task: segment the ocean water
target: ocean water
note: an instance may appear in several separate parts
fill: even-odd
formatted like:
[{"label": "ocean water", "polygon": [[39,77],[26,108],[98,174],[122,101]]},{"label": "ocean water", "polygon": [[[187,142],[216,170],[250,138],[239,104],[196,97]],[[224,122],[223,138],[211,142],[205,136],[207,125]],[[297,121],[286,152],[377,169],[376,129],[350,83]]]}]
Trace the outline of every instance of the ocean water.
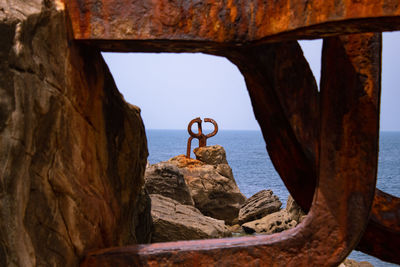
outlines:
[{"label": "ocean water", "polygon": [[[279,197],[282,202],[284,207],[289,194],[282,181],[272,165],[265,147],[266,147],[260,131],[219,131],[217,135],[207,140],[207,145],[212,145],[219,144],[225,148],[228,162],[232,168],[235,179],[242,193],[248,198],[262,189],[270,189]],[[377,188],[396,196],[400,196],[400,132],[380,132],[380,145]],[[148,142],[149,154],[148,161],[151,164],[166,160],[177,155],[186,153],[186,149],[188,134],[186,130],[146,130]],[[398,266],[398,265],[388,263],[354,250],[349,257],[358,261],[369,261],[375,266],[381,267]],[[192,141],[192,149],[198,146],[197,139]]]}]

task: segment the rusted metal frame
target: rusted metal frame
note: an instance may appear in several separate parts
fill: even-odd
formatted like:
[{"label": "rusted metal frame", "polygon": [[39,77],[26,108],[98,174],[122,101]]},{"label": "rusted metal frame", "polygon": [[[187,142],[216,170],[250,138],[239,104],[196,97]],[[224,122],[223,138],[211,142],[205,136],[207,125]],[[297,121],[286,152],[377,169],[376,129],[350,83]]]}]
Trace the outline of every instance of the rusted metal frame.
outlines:
[{"label": "rusted metal frame", "polygon": [[317,168],[315,157],[317,156],[318,144],[319,99],[318,90],[315,80],[301,49],[297,42],[287,42],[237,49],[224,55],[238,67],[245,78],[246,83],[252,103],[255,116],[261,128],[267,146],[267,150],[276,169],[289,191],[306,211],[310,208],[316,184]]},{"label": "rusted metal frame", "polygon": [[[186,157],[190,159],[191,147],[191,143],[194,138],[198,139],[199,141],[199,147],[205,147],[207,144],[207,139],[216,135],[218,131],[218,125],[215,120],[214,120],[210,118],[204,118],[204,122],[209,122],[213,124],[214,128],[214,129],[211,133],[204,135],[202,131],[202,121],[199,117],[190,121],[187,128],[188,132],[190,136],[188,139],[187,146],[187,150]],[[191,130],[193,123],[197,123],[198,127],[198,133],[193,133],[192,128]]]},{"label": "rusted metal frame", "polygon": [[[362,34],[350,35],[342,37],[346,44],[346,49],[342,53],[338,55],[337,66],[331,70],[333,72],[342,71],[342,79],[335,82],[345,84],[353,83],[354,88],[364,87],[369,94],[380,92],[372,88],[380,88],[381,84],[381,44],[382,46],[381,34]],[[400,199],[376,189],[370,220],[365,232],[357,247],[357,249],[387,261],[396,263],[400,263],[400,249],[398,245],[400,241]],[[357,75],[358,81],[351,80],[348,76],[349,70],[354,68]],[[342,58],[350,58],[351,65],[343,64]],[[375,105],[379,111],[380,98],[378,95]],[[341,84],[336,85],[341,87]],[[368,110],[363,111],[368,113]]]},{"label": "rusted metal frame", "polygon": [[[376,189],[374,204],[372,210],[371,218],[365,233],[358,246],[357,249],[369,254],[375,256],[384,260],[400,264],[400,248],[398,245],[400,241],[400,199]],[[358,34],[352,35],[352,47],[349,47],[349,51],[340,57],[350,57],[358,72],[359,78],[359,82],[358,86],[371,87],[380,87],[381,63],[381,34]],[[299,190],[294,193],[295,199],[305,192]],[[300,125],[294,125],[294,128],[298,128]],[[317,179],[315,176],[313,179]]]},{"label": "rusted metal frame", "polygon": [[400,250],[399,246],[400,240],[400,198],[388,194],[377,189],[376,190],[371,216],[366,230],[356,249],[379,258],[383,260],[395,263],[400,264]]},{"label": "rusted metal frame", "polygon": [[[307,24],[310,26],[299,27],[294,19],[290,21],[294,25],[294,29],[289,27],[283,32],[271,37],[270,40],[279,41],[277,40],[296,39],[302,36],[310,37],[314,38],[319,36],[323,36],[348,32],[363,32],[372,30],[390,30],[397,29],[398,24],[398,3],[385,1],[386,11],[384,12],[386,17],[376,18],[371,18],[367,17],[361,20],[358,20],[350,16],[334,19],[331,15],[325,23],[317,24]],[[141,42],[132,41],[134,42],[127,45],[125,36],[120,36],[123,45],[114,45],[116,41],[106,41],[102,43],[101,48],[107,47],[108,50],[118,51],[122,47],[125,49],[139,51],[143,49],[162,51],[201,51],[213,53],[219,49],[217,48],[227,46],[222,43],[216,43],[212,41],[204,47],[203,39],[184,34],[180,35],[176,34],[173,36],[167,37],[168,41],[160,42],[149,39],[144,40],[143,46],[139,47]],[[381,1],[370,1],[362,5],[369,5],[368,8],[362,7],[364,10],[369,10],[375,14],[380,14],[381,11],[376,12],[376,7]],[[361,14],[357,8],[350,8],[347,4],[344,10],[353,11],[355,13]],[[382,225],[384,226],[386,222],[378,222],[376,229],[382,230]],[[179,47],[170,40],[183,40]],[[375,208],[373,211],[372,220],[381,220],[380,216],[374,216]],[[101,31],[98,31],[97,40],[102,42]],[[90,43],[96,42],[91,38],[85,40]],[[212,32],[210,32],[211,40],[215,40]],[[228,36],[224,42],[228,42],[232,41]],[[153,37],[157,35],[157,30],[153,29],[154,36]],[[313,12],[316,14],[326,14],[323,12]],[[81,15],[85,16],[87,15],[91,16],[90,12]],[[330,2],[323,2],[328,7]],[[379,209],[376,214],[383,213]],[[397,212],[395,207],[391,212]],[[334,11],[335,15],[341,13]],[[168,30],[163,32],[168,35]],[[300,141],[300,146],[305,145]],[[277,23],[269,23],[273,26]],[[101,21],[100,17],[95,19]],[[332,11],[337,7],[333,6]],[[135,40],[135,37],[128,40]],[[107,1],[108,5],[112,1]],[[247,26],[243,24],[244,29]],[[213,33],[217,35],[218,31]],[[392,199],[393,202],[398,199]],[[238,23],[237,27],[241,27]],[[268,39],[267,37],[263,37],[264,39]],[[84,4],[84,1],[79,2]],[[261,39],[256,39],[257,42]],[[121,25],[117,23],[114,25]],[[73,22],[76,21],[72,18]],[[295,16],[301,18],[301,16]]]},{"label": "rusted metal frame", "polygon": [[[381,222],[375,220],[375,222],[371,222],[366,233],[366,237],[368,234],[370,241],[362,240],[360,244],[359,249],[363,251],[388,261],[394,261],[386,255],[400,255],[397,253],[396,246],[389,247],[390,251],[384,251],[384,247],[388,248],[388,244],[395,244],[399,240],[398,236],[398,232],[393,233],[393,231],[389,228],[382,228]],[[399,210],[394,209],[390,212],[395,213]],[[299,190],[297,192],[304,193],[307,191]],[[370,229],[377,234],[370,234]],[[377,245],[382,243],[382,246]],[[371,227],[372,224],[375,227]],[[294,192],[294,197],[296,194]],[[374,212],[376,211],[374,208]]]},{"label": "rusted metal frame", "polygon": [[267,1],[262,4],[257,0],[237,0],[233,1],[213,0],[194,1],[166,0],[153,1],[149,0],[64,0],[68,8],[72,23],[75,40],[170,40],[223,43],[244,43],[270,39],[276,41],[326,37],[330,35],[371,31],[400,30],[400,6],[397,0],[372,0],[366,1],[338,0],[313,1],[295,0]]},{"label": "rusted metal frame", "polygon": [[[257,69],[262,69],[265,74],[265,80],[255,84],[252,78],[246,79],[248,88],[251,92],[254,87],[266,87],[271,86],[276,95],[250,94],[255,112],[263,133],[271,159],[293,197],[307,212],[311,204],[311,196],[314,188],[313,183],[317,178],[315,171],[318,149],[313,138],[318,139],[317,124],[319,113],[317,89],[301,51],[297,50],[292,43],[281,43],[267,49],[253,48],[254,52],[250,53],[247,49],[241,55],[242,61],[238,60],[238,56],[232,57],[235,64],[244,65],[258,64],[257,68],[250,69],[246,67],[241,69],[243,74],[257,73]],[[366,232],[366,237],[361,240],[358,249],[387,261],[399,263],[400,248],[396,244],[400,242],[400,229],[399,207],[400,199],[384,193],[377,189],[374,203],[387,203],[387,206],[374,204],[371,220]],[[363,77],[369,77],[368,82],[376,86],[380,86],[380,67],[381,41],[379,35],[364,34],[366,35],[354,35],[365,45],[356,48],[357,54],[352,56],[363,62],[367,62],[371,65],[363,65]],[[283,147],[273,149],[277,144],[276,140],[277,136],[283,137],[283,144],[292,144],[297,141],[284,140],[289,136],[294,136],[301,146],[291,146],[304,151],[287,154],[281,152]],[[265,112],[275,115],[271,116],[257,111],[268,105],[270,110],[277,102],[281,103],[281,109],[286,116],[277,116],[278,112]],[[281,125],[286,119],[291,127],[276,127],[270,126],[280,120]],[[305,166],[310,172],[305,175],[297,169]],[[393,218],[390,227],[386,226],[385,217]],[[367,42],[374,42],[375,45],[366,46]],[[299,102],[308,105],[299,107]],[[300,160],[295,157],[306,157]],[[353,65],[361,65],[358,61]],[[289,168],[294,172],[286,172]],[[378,215],[384,212],[386,216]],[[397,229],[392,225],[398,225]],[[389,251],[384,251],[384,247]],[[379,196],[385,194],[385,197]]]},{"label": "rusted metal frame", "polygon": [[[279,234],[238,238],[164,243],[108,249],[88,254],[81,266],[112,266],[116,264],[123,266],[134,264],[140,266],[249,266],[255,265],[270,266],[333,266],[339,264],[357,244],[367,223],[375,188],[377,166],[378,132],[379,113],[376,104],[377,94],[363,91],[363,87],[354,89],[351,83],[337,89],[335,80],[340,79],[341,71],[327,76],[324,68],[323,75],[325,83],[322,89],[322,104],[325,108],[321,111],[320,159],[319,178],[312,206],[308,216],[298,227]],[[336,52],[342,43],[340,38],[333,38],[325,42],[329,45],[324,49],[324,58],[328,61],[327,65],[333,64],[338,55]]]}]

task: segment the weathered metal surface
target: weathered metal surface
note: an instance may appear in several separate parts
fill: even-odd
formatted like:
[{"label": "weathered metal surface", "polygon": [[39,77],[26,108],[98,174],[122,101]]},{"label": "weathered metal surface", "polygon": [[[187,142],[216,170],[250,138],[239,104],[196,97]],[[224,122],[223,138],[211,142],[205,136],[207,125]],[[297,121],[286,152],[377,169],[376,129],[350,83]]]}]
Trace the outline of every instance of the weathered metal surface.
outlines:
[{"label": "weathered metal surface", "polygon": [[[234,53],[230,53],[226,56],[239,67],[246,78],[247,85],[256,115],[264,136],[271,159],[290,192],[296,200],[306,211],[310,208],[317,175],[316,168],[318,164],[318,121],[319,111],[318,100],[319,96],[310,71],[300,50],[295,43],[286,42],[270,45],[263,49],[259,47],[245,48]],[[365,234],[357,249],[378,257],[385,260],[400,263],[400,247],[396,244],[400,243],[400,206],[392,203],[400,203],[398,198],[385,194],[377,189],[371,219]],[[380,87],[381,40],[379,35],[366,34],[362,35],[354,35],[353,46],[348,48],[349,52],[337,58],[350,58],[359,76],[346,81],[356,86],[375,87]],[[387,220],[391,220],[391,226],[387,226]],[[384,212],[385,216],[379,215]]]},{"label": "weathered metal surface", "polygon": [[[258,253],[282,253],[275,258],[264,256],[259,258],[263,264],[277,264],[282,256],[291,258],[289,264],[313,264],[319,261],[328,264],[345,256],[356,244],[352,240],[363,232],[365,226],[359,217],[355,222],[346,216],[364,216],[371,209],[367,201],[360,201],[360,197],[369,198],[372,177],[367,178],[368,189],[359,190],[360,184],[341,184],[340,179],[353,179],[359,183],[366,182],[361,161],[369,161],[369,175],[376,175],[376,153],[369,152],[375,149],[378,132],[372,133],[377,127],[379,119],[380,63],[381,42],[379,36],[370,34],[329,38],[325,41],[320,95],[308,66],[295,40],[302,38],[315,38],[362,32],[396,30],[400,29],[400,2],[392,0],[353,1],[349,0],[308,1],[296,0],[270,1],[266,2],[254,0],[219,1],[137,0],[72,0],[66,2],[72,26],[74,39],[107,51],[202,52],[225,56],[237,65],[245,77],[256,117],[261,127],[269,154],[278,172],[296,201],[306,210],[310,209],[311,218],[296,231],[271,237],[222,241],[208,241],[134,247],[128,250],[136,255],[118,254],[124,259],[136,259],[140,264],[171,265],[177,259],[183,265],[198,259],[201,265],[236,262],[225,257],[217,258],[217,253],[228,256],[238,253],[252,259]],[[363,251],[386,260],[400,263],[400,199],[376,190],[370,221],[358,248]],[[315,227],[315,233],[323,233],[325,228],[311,223],[317,214],[337,214],[338,225],[329,225],[338,229],[343,254],[332,253],[324,244],[332,245],[327,239],[326,243],[318,241],[323,235],[311,238],[303,228]],[[322,193],[325,182],[334,182],[333,188],[340,187],[346,192],[335,191],[340,197]],[[327,258],[305,261],[287,252],[304,253],[296,244],[308,248],[308,257]],[[108,252],[88,257],[86,263],[110,256],[115,252]],[[365,158],[360,158],[348,149],[356,142]],[[358,204],[361,215],[351,214],[353,202]],[[322,202],[337,211],[332,213],[319,206]],[[351,205],[347,211],[335,205],[338,200],[345,206]],[[354,167],[336,168],[346,161]],[[341,176],[334,179],[323,179],[323,175]],[[332,103],[328,103],[326,95],[330,95]],[[334,133],[327,133],[328,124]],[[257,261],[248,261],[255,266]],[[354,101],[353,106],[346,101]],[[331,152],[338,148],[343,150]]]},{"label": "weathered metal surface", "polygon": [[280,41],[284,39],[319,38],[334,34],[352,33],[362,31],[399,30],[400,26],[400,6],[397,0],[374,0],[364,1],[342,0],[312,0],[308,1],[298,0],[265,1],[255,0],[208,0],[198,1],[164,0],[155,1],[149,0],[67,0],[72,22],[74,38],[78,40],[157,40],[222,43],[242,43],[263,40],[268,40]]},{"label": "weathered metal surface", "polygon": [[[211,133],[207,134],[203,134],[202,125],[202,121],[199,117],[190,121],[187,128],[188,132],[190,136],[188,139],[187,146],[187,150],[186,157],[190,159],[191,147],[191,143],[194,138],[198,139],[199,141],[199,147],[205,147],[207,143],[207,139],[214,136],[218,133],[218,125],[215,120],[214,120],[210,118],[204,118],[204,122],[209,122],[213,124],[214,128],[214,129]],[[192,129],[192,125],[197,122],[198,129],[198,133],[193,133]]]},{"label": "weathered metal surface", "polygon": [[[325,77],[331,76],[331,72],[341,72],[341,79],[325,81],[321,78],[321,85],[326,84],[338,87],[348,84],[355,88],[352,90],[355,94],[357,88],[362,87],[366,88],[367,94],[380,93],[373,88],[380,88],[381,84],[381,36],[377,34],[348,35],[347,38],[346,50],[342,50],[335,60],[336,64],[335,67],[326,71]],[[400,241],[400,199],[384,193],[377,189],[372,208],[371,218],[363,237],[359,242],[358,249],[387,261],[395,262],[400,264],[400,248],[398,245]],[[380,96],[376,98],[376,108],[375,112],[379,112],[379,104]],[[345,65],[343,58],[348,58],[351,64]],[[328,63],[323,58],[322,65],[333,65]],[[352,70],[355,76],[351,79]],[[368,109],[359,112],[367,113]]]},{"label": "weathered metal surface", "polygon": [[400,250],[399,246],[400,240],[400,198],[392,196],[377,189],[376,190],[371,215],[367,228],[362,238],[357,247],[357,249],[371,255],[376,256],[384,260],[400,264]]},{"label": "weathered metal surface", "polygon": [[[317,177],[319,135],[318,131],[319,103],[319,95],[313,77],[298,45],[292,42],[284,42],[265,46],[263,50],[260,46],[239,49],[224,55],[237,65],[246,78],[247,87],[249,91],[256,117],[263,133],[272,162],[292,195],[304,210],[308,211],[310,207]],[[386,194],[377,189],[369,225],[357,249],[385,260],[400,263],[400,247],[396,244],[400,243],[400,205],[400,199]],[[381,35],[365,34],[354,35],[354,39],[348,52],[337,58],[350,58],[359,76],[346,80],[356,87],[380,87]],[[391,220],[391,226],[387,226],[387,220]],[[385,216],[379,215],[384,212]]]},{"label": "weathered metal surface", "polygon": [[[308,216],[298,227],[282,233],[266,236],[260,236],[226,239],[155,244],[112,249],[93,253],[88,255],[81,266],[95,266],[100,264],[104,266],[136,264],[146,266],[255,266],[259,265],[302,266],[334,266],[340,263],[356,245],[366,226],[374,194],[376,174],[378,141],[378,115],[376,103],[379,96],[378,87],[368,91],[363,86],[354,90],[351,83],[338,88],[328,81],[322,89],[321,101],[325,108],[321,113],[321,140],[319,178],[313,203]],[[324,59],[333,60],[338,56],[336,49],[344,45],[341,38],[331,38],[326,41]],[[330,79],[339,79],[342,72],[330,76]]]},{"label": "weathered metal surface", "polygon": [[291,41],[266,45],[242,48],[229,51],[225,56],[238,66],[245,79],[252,103],[255,116],[261,128],[269,155],[276,169],[289,191],[301,207],[308,211],[311,205],[316,184],[319,135],[319,93],[315,80],[301,49],[297,42]]}]

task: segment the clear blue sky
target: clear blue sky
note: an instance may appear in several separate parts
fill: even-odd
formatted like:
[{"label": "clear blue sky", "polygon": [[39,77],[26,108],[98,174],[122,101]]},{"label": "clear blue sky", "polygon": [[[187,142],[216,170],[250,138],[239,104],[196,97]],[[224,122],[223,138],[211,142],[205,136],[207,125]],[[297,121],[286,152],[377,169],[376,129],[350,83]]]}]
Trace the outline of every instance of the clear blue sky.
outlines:
[{"label": "clear blue sky", "polygon": [[[179,54],[113,53],[102,53],[115,79],[117,86],[127,101],[141,108],[146,129],[186,129],[188,122],[195,117],[212,117],[218,122],[220,129],[229,129],[254,130],[259,128],[254,116],[243,77],[235,66],[225,58],[201,54]],[[400,66],[400,55],[398,51],[400,46],[400,32],[384,33],[381,114],[381,130],[400,131]],[[320,77],[321,40],[302,41],[301,45],[318,82]]]}]

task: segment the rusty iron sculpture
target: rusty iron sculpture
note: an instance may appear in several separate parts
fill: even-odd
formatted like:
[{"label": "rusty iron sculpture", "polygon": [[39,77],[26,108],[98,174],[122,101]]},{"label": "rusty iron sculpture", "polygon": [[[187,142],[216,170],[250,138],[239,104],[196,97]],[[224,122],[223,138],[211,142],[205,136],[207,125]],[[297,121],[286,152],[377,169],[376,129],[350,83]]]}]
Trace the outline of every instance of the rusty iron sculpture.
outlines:
[{"label": "rusty iron sculpture", "polygon": [[[214,126],[214,130],[210,133],[205,135],[203,134],[202,125],[202,121],[199,117],[190,121],[187,129],[190,136],[188,139],[187,146],[187,150],[186,157],[190,159],[191,147],[191,143],[194,138],[198,139],[199,141],[199,147],[205,147],[207,144],[207,139],[214,136],[218,133],[218,125],[215,120],[214,120],[210,118],[204,118],[204,122],[209,122],[213,124]],[[197,123],[198,127],[198,133],[193,133],[192,128],[193,123]]]},{"label": "rusty iron sculpture", "polygon": [[[72,35],[76,43],[93,47],[103,51],[142,52],[201,52],[226,57],[237,66],[245,78],[255,115],[260,125],[273,164],[293,197],[309,215],[298,227],[279,234],[225,239],[177,242],[105,249],[88,253],[81,266],[176,266],[336,266],[355,248],[387,261],[400,263],[400,199],[375,189],[376,182],[379,127],[382,31],[400,30],[400,3],[396,0],[367,0],[363,1],[341,0],[292,0],[270,1],[246,0],[229,1],[215,0],[191,1],[169,0],[71,0],[66,2],[72,27]],[[318,93],[316,82],[296,40],[324,38],[323,44],[320,89]]]}]

